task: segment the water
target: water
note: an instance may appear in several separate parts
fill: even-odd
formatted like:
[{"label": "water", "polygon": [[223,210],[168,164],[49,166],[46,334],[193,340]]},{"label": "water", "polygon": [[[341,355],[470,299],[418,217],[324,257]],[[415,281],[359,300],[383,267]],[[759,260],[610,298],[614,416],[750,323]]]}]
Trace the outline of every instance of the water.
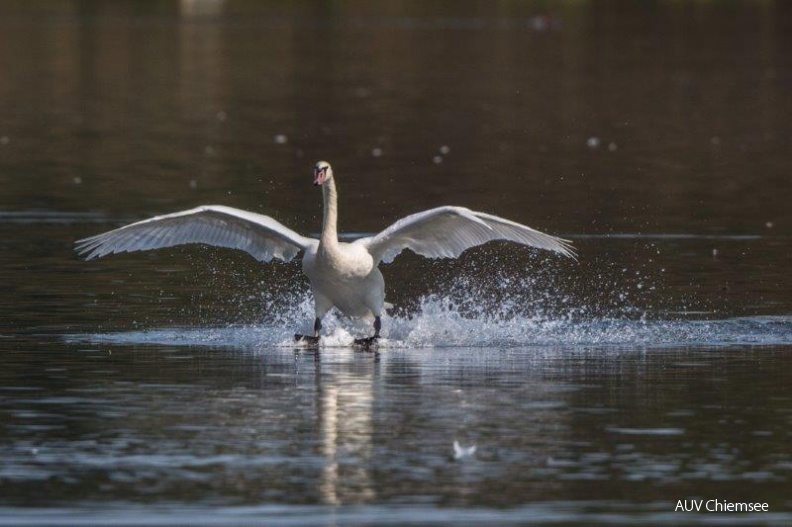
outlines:
[{"label": "water", "polygon": [[[41,6],[0,1],[0,431],[0,525],[339,524],[787,524],[792,522],[789,371],[792,336],[790,125],[789,11],[775,3],[482,3],[366,5],[362,3],[265,5],[230,2],[63,2]],[[495,242],[467,252],[457,261],[429,261],[407,253],[384,269],[392,310],[384,322],[385,340],[376,353],[356,351],[349,342],[371,328],[331,314],[319,350],[295,347],[289,338],[311,325],[310,299],[297,263],[261,266],[242,254],[206,248],[182,248],[82,262],[72,252],[74,240],[152,215],[214,202],[269,214],[301,233],[317,233],[321,200],[310,184],[310,167],[320,157],[333,163],[339,181],[341,229],[354,235],[378,231],[405,214],[444,204],[459,204],[505,216],[574,241],[578,262]],[[770,513],[674,513],[677,500],[703,499],[768,503]]]}]

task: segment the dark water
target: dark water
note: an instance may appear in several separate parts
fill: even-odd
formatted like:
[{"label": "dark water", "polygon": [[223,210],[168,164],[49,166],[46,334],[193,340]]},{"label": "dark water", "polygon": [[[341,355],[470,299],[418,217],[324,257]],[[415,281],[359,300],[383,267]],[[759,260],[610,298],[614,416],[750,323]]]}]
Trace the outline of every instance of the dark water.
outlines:
[{"label": "dark water", "polygon": [[[249,2],[2,2],[0,6],[0,430],[0,524],[484,524],[789,524],[792,520],[792,373],[792,177],[792,13],[782,2],[498,2],[413,3],[311,2],[265,5]],[[429,261],[407,254],[385,268],[388,297],[397,307],[385,321],[386,341],[377,354],[355,351],[348,343],[366,328],[331,315],[320,352],[291,347],[288,337],[310,325],[310,300],[297,264],[258,265],[245,255],[204,248],[183,248],[82,262],[71,251],[74,240],[152,215],[214,202],[269,214],[302,233],[318,231],[321,199],[310,185],[310,166],[321,157],[333,162],[340,186],[341,230],[374,233],[405,214],[444,204],[457,204],[501,215],[574,240],[579,262],[496,243],[469,251],[456,261]],[[678,499],[768,503],[768,513],[674,513]],[[454,442],[476,453],[456,457]]]}]

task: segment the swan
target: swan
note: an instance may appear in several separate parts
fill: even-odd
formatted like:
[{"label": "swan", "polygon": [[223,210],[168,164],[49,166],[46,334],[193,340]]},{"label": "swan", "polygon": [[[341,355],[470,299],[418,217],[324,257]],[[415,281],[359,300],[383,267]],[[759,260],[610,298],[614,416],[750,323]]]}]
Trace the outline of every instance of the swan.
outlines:
[{"label": "swan", "polygon": [[87,260],[116,253],[148,250],[192,243],[244,250],[262,263],[276,258],[287,262],[303,251],[302,268],[309,281],[314,300],[313,336],[295,335],[295,340],[318,342],[324,315],[334,307],[350,317],[373,317],[374,336],[355,340],[357,344],[372,344],[380,337],[382,313],[385,307],[384,278],[378,267],[382,263],[389,263],[406,248],[427,258],[456,258],[466,249],[494,240],[507,240],[557,253],[574,259],[574,252],[569,241],[546,234],[509,220],[457,206],[443,206],[406,216],[379,233],[347,243],[339,241],[337,230],[338,207],[336,183],[331,165],[323,160],[313,166],[313,184],[323,189],[323,218],[320,239],[302,236],[268,216],[220,205],[201,206],[189,210],[158,216],[77,241],[75,250]]}]

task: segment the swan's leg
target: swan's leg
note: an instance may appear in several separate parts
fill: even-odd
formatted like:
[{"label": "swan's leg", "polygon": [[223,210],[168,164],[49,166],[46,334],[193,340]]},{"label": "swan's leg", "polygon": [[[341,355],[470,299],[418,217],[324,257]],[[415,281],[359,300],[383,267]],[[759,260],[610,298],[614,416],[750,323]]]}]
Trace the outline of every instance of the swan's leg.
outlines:
[{"label": "swan's leg", "polygon": [[332,307],[332,303],[325,297],[314,290],[314,299],[315,317],[312,336],[307,335],[295,334],[295,341],[304,341],[314,343],[318,343],[322,326],[321,320]]},{"label": "swan's leg", "polygon": [[294,338],[296,342],[301,342],[318,343],[320,338],[320,332],[322,328],[321,318],[318,315],[315,319],[313,329],[313,336],[299,334],[295,334]]},{"label": "swan's leg", "polygon": [[369,277],[367,286],[367,294],[364,303],[374,317],[374,336],[366,338],[355,339],[355,345],[362,345],[367,347],[377,343],[379,338],[382,325],[381,320],[381,314],[385,305],[384,300],[385,295],[384,288],[384,279],[380,271],[376,267]]},{"label": "swan's leg", "polygon": [[313,330],[314,338],[318,340],[322,326],[322,318],[331,310],[333,305],[332,302],[323,295],[315,290],[313,291],[314,297],[314,306],[315,318]]},{"label": "swan's leg", "polygon": [[375,332],[374,336],[366,338],[355,339],[354,343],[357,345],[361,345],[367,347],[377,343],[378,339],[380,338],[381,322],[381,316],[377,315],[374,320],[374,328]]}]

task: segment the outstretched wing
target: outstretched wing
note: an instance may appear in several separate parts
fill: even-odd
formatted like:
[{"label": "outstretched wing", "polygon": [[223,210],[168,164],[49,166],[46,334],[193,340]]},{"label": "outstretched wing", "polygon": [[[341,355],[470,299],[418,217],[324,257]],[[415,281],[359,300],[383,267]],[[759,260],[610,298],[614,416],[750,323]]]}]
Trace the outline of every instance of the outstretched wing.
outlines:
[{"label": "outstretched wing", "polygon": [[459,207],[445,206],[410,215],[398,221],[375,236],[360,239],[355,242],[366,246],[376,262],[390,263],[403,250],[407,248],[418,254],[431,258],[456,258],[466,249],[495,240],[507,240],[534,247],[549,250],[574,258],[574,252],[569,241],[546,234],[509,220]]},{"label": "outstretched wing", "polygon": [[197,208],[156,217],[138,222],[76,242],[76,250],[88,260],[115,253],[149,250],[193,243],[244,250],[258,260],[269,263],[274,257],[288,262],[300,251],[318,242],[314,239],[301,236],[270,217],[225,206],[202,206]]}]

